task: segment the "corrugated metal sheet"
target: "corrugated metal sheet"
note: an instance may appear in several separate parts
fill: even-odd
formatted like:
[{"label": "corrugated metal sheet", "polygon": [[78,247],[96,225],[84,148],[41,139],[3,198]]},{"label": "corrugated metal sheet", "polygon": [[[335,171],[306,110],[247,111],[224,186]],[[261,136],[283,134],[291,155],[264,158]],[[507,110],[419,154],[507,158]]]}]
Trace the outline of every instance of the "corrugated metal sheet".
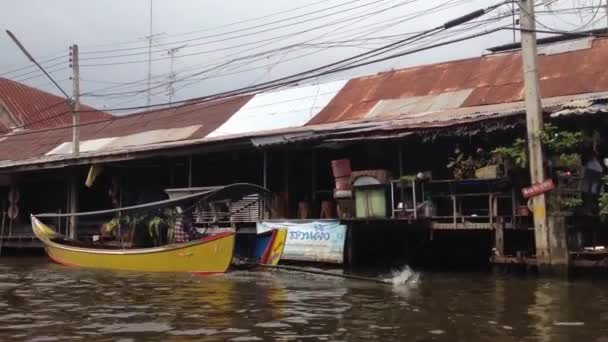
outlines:
[{"label": "corrugated metal sheet", "polygon": [[567,108],[556,112],[550,115],[554,118],[565,116],[576,115],[599,114],[604,114],[608,113],[608,103],[602,103],[600,104],[593,104],[587,107],[577,107]]},{"label": "corrugated metal sheet", "polygon": [[[117,139],[121,137],[126,137],[123,141],[117,144],[113,144],[112,148],[119,149],[125,146],[147,146],[150,142],[149,138],[155,136],[161,129],[165,136],[160,140],[156,138],[157,142],[163,141],[173,141],[183,139],[200,139],[206,137],[208,133],[213,131],[222,124],[249,100],[252,96],[244,96],[218,101],[188,105],[180,107],[116,117],[103,121],[82,126],[80,134],[81,141],[106,141],[102,139]],[[25,132],[24,134],[15,133],[2,143],[0,150],[0,160],[22,160],[42,156],[50,152],[63,153],[71,150],[71,144],[63,144],[70,142],[72,138],[71,128],[62,128],[38,133]],[[96,148],[108,147],[92,143],[90,153]],[[90,146],[82,144],[81,150]],[[146,132],[152,132],[149,137]]]},{"label": "corrugated metal sheet", "polygon": [[335,81],[331,82],[292,88],[256,95],[226,122],[217,129],[209,134],[209,137],[215,137],[242,134],[268,130],[302,126],[318,113],[322,109],[326,107],[328,103],[343,87],[346,81]]},{"label": "corrugated metal sheet", "polygon": [[543,55],[550,55],[576,51],[587,49],[591,48],[595,38],[591,37],[592,38],[585,38],[567,41],[550,44],[544,45],[540,45],[538,48],[538,54]]},{"label": "corrugated metal sheet", "polygon": [[[379,102],[401,100],[405,104],[423,99],[430,101],[436,100],[439,108],[444,98],[438,95],[446,93],[457,93],[470,90],[470,94],[462,102],[461,107],[470,107],[515,102],[523,100],[523,78],[520,52],[510,52],[451,62],[416,67],[350,80],[342,90],[320,114],[307,123],[317,124],[364,118],[383,107]],[[605,60],[608,55],[608,39],[583,39],[544,46],[545,55],[539,56],[542,95],[546,98],[604,91],[608,90],[608,71],[605,67]],[[433,103],[424,103],[420,109],[425,112],[424,106],[433,107]]]},{"label": "corrugated metal sheet", "polygon": [[[84,140],[79,142],[79,152],[92,152],[101,150],[112,142],[118,138],[107,138],[88,140]],[[52,150],[45,154],[46,156],[60,154],[71,154],[73,146],[71,142],[64,142]]]},{"label": "corrugated metal sheet", "polygon": [[[62,98],[15,81],[0,77],[0,104],[4,107],[12,114],[14,123],[18,126],[25,125],[27,129],[36,129],[50,127],[63,126],[72,122],[71,111],[71,107],[65,98]],[[110,118],[110,114],[99,111],[85,105],[81,107],[83,111],[88,111],[81,114],[80,122],[85,123]],[[9,128],[0,121],[0,129],[5,130]]]},{"label": "corrugated metal sheet", "polygon": [[377,103],[370,111],[367,117],[372,117],[392,115],[412,115],[421,113],[446,110],[460,107],[464,101],[471,93],[473,89],[468,89],[459,91],[449,92],[436,95],[432,95],[417,97],[410,97],[403,99],[382,100]]},{"label": "corrugated metal sheet", "polygon": [[[182,140],[189,138],[203,126],[200,125],[187,126],[189,127],[163,129],[146,131],[132,134],[120,137],[114,137],[80,141],[80,151],[85,152],[93,152],[105,150],[117,149],[135,146],[142,146],[167,142]],[[63,142],[58,147],[45,154],[47,155],[60,154],[72,154],[72,142]]]},{"label": "corrugated metal sheet", "polygon": [[[349,135],[372,135],[379,131],[398,134],[419,129],[436,128],[509,116],[523,114],[523,85],[520,54],[516,53],[500,54],[399,70],[348,80],[286,89],[253,96],[245,96],[131,115],[82,126],[81,138],[92,145],[84,144],[83,156],[102,156],[149,151],[237,139],[253,139],[254,146],[263,146],[324,138],[332,139]],[[608,50],[608,39],[594,39],[591,48],[541,56],[541,86],[546,110],[551,113],[570,108],[590,108],[608,93],[608,70],[604,66]],[[52,151],[62,153],[69,149],[70,128],[24,135],[18,133],[5,137],[0,150],[0,165],[6,166],[69,159],[69,155],[44,155]],[[113,139],[106,146],[103,139]]]}]

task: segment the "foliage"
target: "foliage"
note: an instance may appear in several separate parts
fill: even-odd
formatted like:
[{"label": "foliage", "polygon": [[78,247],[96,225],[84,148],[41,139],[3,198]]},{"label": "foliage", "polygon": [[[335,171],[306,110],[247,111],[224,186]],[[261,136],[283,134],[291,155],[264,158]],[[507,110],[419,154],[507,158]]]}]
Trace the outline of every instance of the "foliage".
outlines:
[{"label": "foliage", "polygon": [[102,225],[102,229],[103,233],[109,234],[113,235],[117,230],[120,224],[120,218],[116,217],[110,220]]},{"label": "foliage", "polygon": [[163,231],[167,229],[167,233],[165,237],[167,241],[171,241],[173,236],[173,227],[175,223],[176,219],[177,213],[174,209],[166,209],[158,215],[151,218],[148,223],[148,232],[149,236],[153,239],[156,245],[161,244],[163,240]]},{"label": "foliage", "polygon": [[562,209],[568,210],[572,210],[581,207],[583,203],[582,199],[578,198],[569,198],[567,199],[563,199],[560,201],[560,205]]},{"label": "foliage", "polygon": [[[108,234],[116,236],[118,233],[119,227],[131,232],[131,236],[138,234],[143,234],[154,241],[154,245],[158,245],[171,238],[173,234],[172,230],[175,223],[177,212],[173,209],[166,209],[156,215],[134,213],[130,215],[124,215],[120,217],[115,217],[102,225],[102,232]],[[166,237],[163,235],[164,231],[167,231]]]},{"label": "foliage", "polygon": [[561,130],[556,126],[550,123],[546,123],[541,134],[541,140],[547,152],[556,154],[559,153],[570,153],[578,150],[583,143],[585,139],[583,132],[579,131],[569,132],[571,131]]},{"label": "foliage", "polygon": [[[541,139],[545,149],[551,155],[560,154],[560,163],[562,167],[573,168],[580,166],[580,156],[577,152],[586,139],[582,131],[572,131],[561,130],[556,126],[550,123],[546,123],[541,134]],[[510,162],[516,167],[524,169],[528,166],[528,148],[526,140],[521,138],[517,138],[512,145],[499,147],[491,151],[496,155],[503,159],[503,162]]]},{"label": "foliage", "polygon": [[[603,192],[599,198],[599,212],[602,217],[604,219],[608,218],[608,192]],[[603,178],[603,179],[606,185],[608,185],[608,176],[607,176]]]},{"label": "foliage", "polygon": [[491,152],[495,155],[499,156],[504,162],[508,161],[512,163],[519,168],[523,168],[527,167],[528,163],[528,156],[527,145],[525,140],[521,138],[517,138],[514,143],[510,146],[505,146],[496,148]]},{"label": "foliage", "polygon": [[459,180],[464,179],[474,178],[475,172],[479,167],[483,166],[471,156],[465,157],[463,153],[458,150],[457,149],[455,157],[451,158],[447,168],[452,170],[454,178]]},{"label": "foliage", "polygon": [[562,168],[570,170],[576,170],[580,168],[582,164],[581,158],[580,154],[576,153],[562,153],[559,157],[559,166]]}]

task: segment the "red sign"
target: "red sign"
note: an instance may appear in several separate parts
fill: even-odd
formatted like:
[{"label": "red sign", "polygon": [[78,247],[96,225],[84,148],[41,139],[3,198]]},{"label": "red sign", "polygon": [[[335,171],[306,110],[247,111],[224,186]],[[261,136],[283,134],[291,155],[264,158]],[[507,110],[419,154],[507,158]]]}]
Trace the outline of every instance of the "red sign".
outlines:
[{"label": "red sign", "polygon": [[556,187],[552,179],[548,179],[542,182],[538,183],[537,183],[529,187],[522,189],[522,193],[523,197],[527,199],[533,197],[534,197],[552,190]]}]

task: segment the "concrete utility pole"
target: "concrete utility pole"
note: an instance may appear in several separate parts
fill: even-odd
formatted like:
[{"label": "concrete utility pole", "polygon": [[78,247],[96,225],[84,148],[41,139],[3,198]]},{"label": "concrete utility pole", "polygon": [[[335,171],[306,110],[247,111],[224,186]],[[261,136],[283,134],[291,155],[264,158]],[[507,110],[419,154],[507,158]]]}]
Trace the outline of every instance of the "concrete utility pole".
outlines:
[{"label": "concrete utility pole", "polygon": [[[519,0],[521,32],[521,40],[525,89],[526,124],[528,141],[531,182],[535,184],[545,180],[541,135],[543,128],[543,122],[541,98],[539,80],[536,35],[535,31],[534,0]],[[531,199],[534,220],[535,234],[536,257],[539,265],[551,264],[551,257],[548,234],[545,195],[541,194]]]},{"label": "concrete utility pole", "polygon": [[[73,126],[72,131],[73,135],[72,144],[74,158],[79,157],[79,132],[80,116],[79,65],[78,45],[75,44],[70,47],[71,65],[73,72],[72,81],[73,79],[73,94],[72,103],[73,115],[72,120]],[[70,206],[69,211],[71,213],[76,213],[78,210],[78,170],[76,169],[70,180],[69,192],[69,202]],[[69,223],[69,237],[72,239],[76,239],[77,235],[76,229],[77,225],[77,218],[71,215]]]},{"label": "concrete utility pole", "polygon": [[149,107],[151,104],[151,89],[152,67],[152,50],[153,32],[152,34],[153,28],[153,0],[150,0],[150,4],[149,8],[150,12],[149,17],[149,27],[148,46],[148,63],[147,90],[147,106]]},{"label": "concrete utility pole", "polygon": [[79,79],[79,68],[78,45],[75,44],[70,47],[71,65],[73,72],[72,80],[73,82],[72,110],[73,136],[72,142],[73,148],[73,153],[74,157],[79,157],[79,126],[80,118]]}]

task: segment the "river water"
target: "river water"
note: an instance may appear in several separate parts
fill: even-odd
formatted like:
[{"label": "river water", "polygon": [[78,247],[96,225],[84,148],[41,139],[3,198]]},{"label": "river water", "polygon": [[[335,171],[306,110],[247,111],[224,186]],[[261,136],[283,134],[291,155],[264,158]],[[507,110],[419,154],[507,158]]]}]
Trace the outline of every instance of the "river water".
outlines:
[{"label": "river water", "polygon": [[49,263],[43,258],[0,258],[0,341],[9,341],[259,341],[587,341],[608,341],[608,282],[587,280],[567,281],[492,275],[481,273],[412,273],[407,269],[394,275],[394,285],[388,285],[284,271],[236,271],[225,275],[207,276],[152,274],[76,269]]}]

